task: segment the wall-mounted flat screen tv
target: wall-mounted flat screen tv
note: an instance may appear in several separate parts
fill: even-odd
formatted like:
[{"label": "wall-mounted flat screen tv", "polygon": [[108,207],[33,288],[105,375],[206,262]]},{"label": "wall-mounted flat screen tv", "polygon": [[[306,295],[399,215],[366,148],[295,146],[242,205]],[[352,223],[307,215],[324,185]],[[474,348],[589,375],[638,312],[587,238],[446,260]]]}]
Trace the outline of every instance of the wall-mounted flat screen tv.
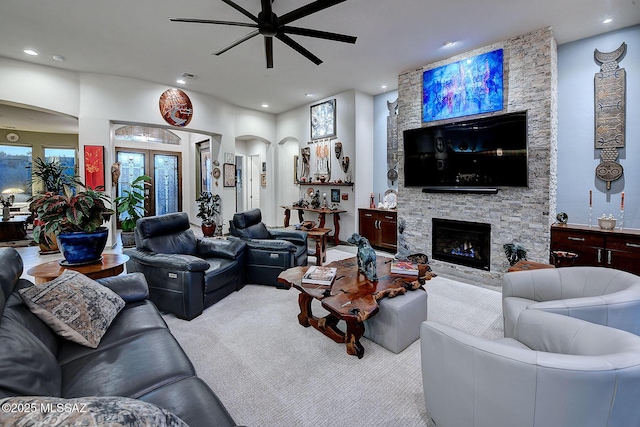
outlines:
[{"label": "wall-mounted flat screen tv", "polygon": [[528,186],[527,113],[524,111],[409,130],[404,130],[404,186],[409,187],[422,187],[434,189],[524,187]]}]

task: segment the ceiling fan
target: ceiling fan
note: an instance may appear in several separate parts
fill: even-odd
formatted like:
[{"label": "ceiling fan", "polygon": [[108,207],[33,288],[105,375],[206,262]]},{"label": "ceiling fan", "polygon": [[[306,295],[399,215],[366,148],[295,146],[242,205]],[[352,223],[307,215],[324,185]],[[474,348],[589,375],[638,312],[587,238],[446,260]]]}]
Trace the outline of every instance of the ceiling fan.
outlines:
[{"label": "ceiling fan", "polygon": [[278,17],[272,10],[272,0],[261,0],[262,9],[257,17],[230,0],[221,0],[253,21],[253,23],[183,18],[169,18],[173,22],[179,22],[213,24],[237,26],[255,28],[255,30],[213,54],[219,55],[259,34],[264,35],[267,68],[273,68],[273,38],[275,37],[317,65],[323,61],[313,54],[291,38],[288,34],[319,38],[354,44],[356,41],[356,37],[341,34],[291,26],[287,24],[322,10],[346,1],[347,0],[317,0]]}]

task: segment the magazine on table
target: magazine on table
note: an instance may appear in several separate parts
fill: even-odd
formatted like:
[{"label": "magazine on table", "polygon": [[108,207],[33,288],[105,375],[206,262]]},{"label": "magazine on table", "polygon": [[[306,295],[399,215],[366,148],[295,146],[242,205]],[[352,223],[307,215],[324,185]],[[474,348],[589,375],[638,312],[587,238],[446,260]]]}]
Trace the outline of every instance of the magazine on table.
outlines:
[{"label": "magazine on table", "polygon": [[311,266],[303,276],[302,279],[302,283],[305,284],[331,285],[336,276],[337,272],[337,267]]},{"label": "magazine on table", "polygon": [[418,264],[410,261],[400,260],[393,260],[391,263],[390,273],[394,274],[415,276],[419,276],[419,271]]}]

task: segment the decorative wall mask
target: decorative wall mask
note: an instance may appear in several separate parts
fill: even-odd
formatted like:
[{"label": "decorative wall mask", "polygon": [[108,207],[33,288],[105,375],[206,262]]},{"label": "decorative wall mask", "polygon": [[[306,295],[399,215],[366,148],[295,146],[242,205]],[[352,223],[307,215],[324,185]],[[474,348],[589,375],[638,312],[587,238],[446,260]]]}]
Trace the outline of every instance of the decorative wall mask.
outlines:
[{"label": "decorative wall mask", "polygon": [[626,53],[626,43],[622,43],[620,47],[612,52],[604,53],[594,49],[594,60],[601,67],[600,72],[595,74],[594,78],[595,100],[595,149],[601,149],[601,162],[596,168],[596,176],[600,179],[605,181],[607,190],[611,189],[611,182],[620,178],[623,173],[623,167],[617,161],[619,153],[616,149],[625,147],[625,116],[626,74],[625,69],[619,67],[619,63],[624,57]]},{"label": "decorative wall mask", "polygon": [[347,172],[349,168],[350,160],[348,156],[346,158],[345,156],[341,162],[341,166],[344,173],[348,173]]},{"label": "decorative wall mask", "polygon": [[336,142],[334,148],[336,159],[339,159],[342,153],[342,143],[340,142]]}]

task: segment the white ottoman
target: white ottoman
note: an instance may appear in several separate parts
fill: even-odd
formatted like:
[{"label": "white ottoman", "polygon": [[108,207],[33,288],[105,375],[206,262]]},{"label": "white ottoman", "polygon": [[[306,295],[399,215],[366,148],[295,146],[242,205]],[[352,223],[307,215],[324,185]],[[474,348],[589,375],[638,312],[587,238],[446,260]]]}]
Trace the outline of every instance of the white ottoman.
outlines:
[{"label": "white ottoman", "polygon": [[379,307],[379,312],[371,318],[364,321],[365,331],[363,336],[397,354],[407,347],[420,337],[420,324],[427,320],[427,302],[428,296],[426,290],[418,289],[392,298],[384,298],[378,301]]}]

